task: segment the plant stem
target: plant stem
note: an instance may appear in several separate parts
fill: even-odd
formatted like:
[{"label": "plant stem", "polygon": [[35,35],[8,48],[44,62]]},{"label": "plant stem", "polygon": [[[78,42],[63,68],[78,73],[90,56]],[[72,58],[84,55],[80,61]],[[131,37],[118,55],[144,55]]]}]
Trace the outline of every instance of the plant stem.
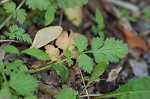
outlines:
[{"label": "plant stem", "polygon": [[48,64],[50,65],[47,65],[43,67],[31,70],[29,70],[29,73],[35,73],[49,68],[52,67],[52,64]]},{"label": "plant stem", "polygon": [[[43,67],[31,70],[29,70],[29,73],[35,73],[49,68],[52,67],[53,64],[61,63],[67,60],[66,57],[65,59],[59,60],[57,62],[50,64],[49,64]],[[74,56],[69,57],[72,58],[74,58]]]},{"label": "plant stem", "polygon": [[0,26],[0,29],[2,29],[5,25],[13,16],[13,14],[17,12],[22,6],[25,2],[27,0],[22,0],[22,1],[18,6],[14,12],[6,19],[4,21]]},{"label": "plant stem", "polygon": [[6,76],[5,75],[3,71],[1,69],[1,73],[3,77],[5,82],[7,82]]}]

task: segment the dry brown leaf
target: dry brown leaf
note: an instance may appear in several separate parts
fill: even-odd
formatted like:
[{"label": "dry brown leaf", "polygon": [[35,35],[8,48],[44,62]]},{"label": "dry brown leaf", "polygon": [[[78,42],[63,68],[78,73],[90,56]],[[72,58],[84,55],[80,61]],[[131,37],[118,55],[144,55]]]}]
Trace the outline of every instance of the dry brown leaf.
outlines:
[{"label": "dry brown leaf", "polygon": [[107,80],[108,82],[115,81],[115,80],[117,77],[119,73],[122,69],[122,67],[119,67],[115,69],[112,69],[110,72]]},{"label": "dry brown leaf", "polygon": [[51,59],[51,61],[56,61],[60,58],[59,57],[60,52],[58,48],[56,48],[52,45],[46,45],[45,48],[46,50],[45,51],[49,56]]},{"label": "dry brown leaf", "polygon": [[69,44],[69,40],[68,33],[67,31],[63,31],[57,39],[56,41],[56,45],[64,51],[68,48]]},{"label": "dry brown leaf", "polygon": [[39,48],[45,45],[54,40],[61,34],[62,30],[63,30],[61,26],[50,26],[52,27],[47,27],[40,30],[39,30],[35,36],[34,40],[31,46],[31,48]]},{"label": "dry brown leaf", "polygon": [[137,48],[145,52],[148,50],[148,47],[142,39],[137,35],[136,34],[134,31],[130,31],[126,29],[120,27],[119,30],[120,28],[120,30],[123,34],[126,41],[129,46],[129,47],[133,48]]},{"label": "dry brown leaf", "polygon": [[118,28],[121,32],[122,33],[124,38],[128,44],[130,46],[128,47],[135,48],[139,49],[145,52],[148,50],[148,46],[137,34],[132,28],[130,24],[127,20],[123,18],[122,20],[121,18],[119,22],[120,26],[119,24]]},{"label": "dry brown leaf", "polygon": [[75,50],[74,52],[73,49],[74,39],[78,34],[79,33],[75,33],[71,31],[70,35],[68,37],[68,32],[64,31],[63,31],[59,37],[58,37],[56,41],[56,45],[64,51],[68,48],[72,53],[72,54],[76,54]]}]

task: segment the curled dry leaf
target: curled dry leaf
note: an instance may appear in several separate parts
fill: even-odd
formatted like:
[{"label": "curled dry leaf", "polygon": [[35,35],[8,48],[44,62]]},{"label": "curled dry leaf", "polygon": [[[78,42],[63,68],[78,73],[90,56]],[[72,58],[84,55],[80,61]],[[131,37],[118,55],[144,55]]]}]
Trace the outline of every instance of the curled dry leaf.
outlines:
[{"label": "curled dry leaf", "polygon": [[51,59],[51,61],[56,61],[60,58],[59,57],[60,52],[58,48],[56,48],[52,45],[46,45],[45,48],[46,50],[45,51],[49,56]]},{"label": "curled dry leaf", "polygon": [[40,30],[39,30],[35,36],[34,40],[31,46],[31,48],[39,48],[43,46],[56,39],[61,33],[63,29],[61,28],[63,27],[57,26],[50,26],[52,27],[47,27]]},{"label": "curled dry leaf", "polygon": [[122,69],[122,67],[119,67],[115,69],[112,69],[110,72],[107,80],[108,82],[115,81],[115,80],[117,77],[119,73]]},{"label": "curled dry leaf", "polygon": [[74,46],[73,48],[74,41],[74,38],[79,34],[77,33],[73,33],[72,30],[69,36],[68,32],[64,31],[63,31],[57,39],[56,41],[56,45],[64,51],[68,48],[72,53],[72,54],[76,54],[75,50],[74,52],[73,50]]},{"label": "curled dry leaf", "polygon": [[69,20],[76,26],[78,26],[82,23],[82,19],[83,15],[82,12],[82,8],[78,7],[74,7],[76,8],[65,8],[64,11]]}]

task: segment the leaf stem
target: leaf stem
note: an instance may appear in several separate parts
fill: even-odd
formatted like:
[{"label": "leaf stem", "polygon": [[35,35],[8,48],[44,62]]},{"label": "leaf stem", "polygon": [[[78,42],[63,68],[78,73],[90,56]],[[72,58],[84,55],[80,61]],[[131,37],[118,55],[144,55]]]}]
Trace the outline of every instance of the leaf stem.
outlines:
[{"label": "leaf stem", "polygon": [[[29,73],[35,73],[49,68],[52,67],[53,64],[61,63],[67,60],[67,58],[60,60],[57,61],[57,62],[50,64],[47,65],[43,67],[35,69],[29,70]],[[69,57],[72,58],[74,58],[74,56]]]},{"label": "leaf stem", "polygon": [[6,19],[4,21],[0,26],[0,29],[2,29],[5,25],[13,16],[13,14],[17,12],[22,6],[25,2],[27,0],[22,0],[22,1],[18,6],[14,12]]},{"label": "leaf stem", "polygon": [[6,76],[5,75],[3,71],[1,69],[1,73],[3,77],[5,82],[7,82]]}]

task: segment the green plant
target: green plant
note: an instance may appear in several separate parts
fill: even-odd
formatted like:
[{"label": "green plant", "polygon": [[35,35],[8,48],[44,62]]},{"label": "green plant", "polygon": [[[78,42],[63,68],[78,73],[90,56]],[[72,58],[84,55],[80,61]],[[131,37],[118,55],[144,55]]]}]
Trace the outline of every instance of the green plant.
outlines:
[{"label": "green plant", "polygon": [[[58,32],[57,37],[53,34],[46,36],[52,38],[42,44],[41,44],[40,40],[44,40],[41,36],[44,30],[40,30],[38,37],[35,37],[35,42],[33,41],[31,48],[20,51],[17,47],[9,44],[5,44],[1,46],[1,50],[2,50],[8,53],[19,55],[26,54],[36,58],[43,61],[47,61],[47,65],[40,68],[34,69],[29,70],[26,65],[22,63],[22,60],[16,59],[11,62],[4,60],[0,62],[0,99],[6,99],[4,98],[13,99],[37,99],[34,93],[37,89],[38,85],[38,80],[31,75],[32,74],[49,68],[53,68],[61,78],[62,84],[65,83],[68,78],[69,74],[68,68],[69,68],[74,64],[75,60],[81,70],[91,75],[87,83],[84,88],[80,93],[76,95],[74,90],[70,88],[63,89],[59,91],[56,95],[52,94],[51,95],[56,98],[59,99],[65,98],[74,99],[81,97],[84,92],[90,84],[96,80],[100,75],[102,75],[105,70],[106,65],[112,62],[118,62],[122,58],[128,53],[128,48],[126,44],[121,40],[116,40],[113,38],[106,38],[102,30],[105,26],[103,18],[101,12],[97,9],[95,14],[97,25],[93,26],[93,33],[100,36],[92,39],[90,49],[88,48],[89,44],[88,40],[84,35],[78,34],[73,40],[73,46],[70,44],[71,48],[62,49],[63,51],[58,57],[58,59],[54,61],[53,58],[39,48],[45,45],[49,42],[52,41],[58,37],[62,31],[62,28],[57,26],[57,31]],[[89,1],[87,0],[79,0],[81,1],[73,0],[22,0],[18,7],[15,2],[11,1],[4,3],[0,11],[0,15],[6,11],[8,17],[5,21],[1,23],[0,28],[1,30],[5,26],[9,26],[9,23],[13,24],[17,22],[22,23],[26,22],[27,13],[35,12],[31,14],[33,16],[42,12],[41,16],[34,17],[35,24],[40,19],[45,18],[45,26],[49,25],[55,18],[54,14],[56,9],[63,8],[81,6]],[[0,37],[1,40],[9,39],[12,40],[19,40],[17,41],[32,43],[32,39],[30,37],[23,28],[21,28],[16,25],[13,25],[9,27],[9,32],[4,32]],[[124,94],[117,93],[117,91],[127,93],[129,94],[123,86],[118,90],[108,94],[100,96],[96,94],[92,96],[99,96],[96,98],[118,97],[116,98],[123,96]],[[31,12],[26,12],[25,9],[21,8],[25,3]],[[132,82],[124,86],[126,87],[131,86],[136,82]],[[148,78],[144,78],[141,80],[134,80],[136,81],[140,81],[144,80],[147,84]],[[9,21],[13,18],[14,19],[13,22]],[[50,28],[47,29],[52,29],[56,28],[56,27]],[[53,48],[58,51],[58,48]],[[2,17],[0,20],[4,20]],[[130,91],[135,91],[134,89]],[[70,39],[69,37],[68,35],[68,39]],[[63,64],[66,63],[66,65]],[[148,91],[150,90],[145,90]]]},{"label": "green plant", "polygon": [[4,39],[9,38],[11,40],[17,39],[19,41],[23,42],[27,42],[31,44],[32,43],[32,39],[30,37],[27,33],[26,34],[24,29],[17,26],[17,25],[13,25],[9,27],[9,32],[4,32],[4,34],[0,36],[1,41],[2,40],[6,40]]},{"label": "green plant", "polygon": [[[88,2],[88,0],[82,0],[78,1],[74,0],[69,1],[67,0],[42,0],[44,1],[38,0],[22,0],[20,4],[17,6],[15,2],[11,1],[8,1],[3,4],[3,9],[1,9],[1,13],[0,14],[5,12],[3,11],[5,10],[7,14],[8,15],[9,15],[7,19],[5,19],[5,21],[1,23],[0,28],[1,29],[8,23],[10,23],[11,18],[16,19],[16,22],[23,23],[25,22],[27,17],[27,13],[25,9],[23,8],[21,8],[25,3],[28,7],[29,8],[33,11],[34,10],[39,10],[34,14],[44,11],[45,13],[45,25],[49,25],[52,21],[52,20],[54,17],[55,9],[60,8],[65,8],[78,6],[82,6]],[[46,19],[48,18],[46,17],[50,17],[50,19]],[[49,13],[49,16],[48,15]]]}]

